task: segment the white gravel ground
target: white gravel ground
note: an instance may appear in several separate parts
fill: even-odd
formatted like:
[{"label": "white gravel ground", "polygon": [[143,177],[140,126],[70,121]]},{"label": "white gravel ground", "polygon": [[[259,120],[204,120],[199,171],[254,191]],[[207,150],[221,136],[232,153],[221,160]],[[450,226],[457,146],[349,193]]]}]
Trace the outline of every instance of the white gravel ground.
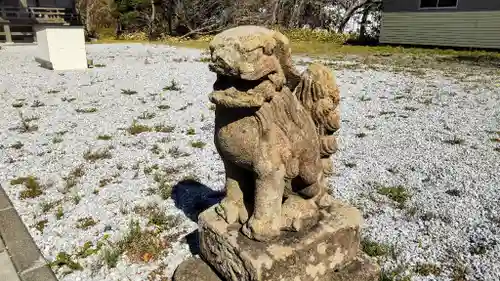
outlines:
[{"label": "white gravel ground", "polygon": [[[131,44],[87,45],[88,57],[101,66],[83,71],[51,71],[38,67],[33,58],[36,52],[35,46],[8,47],[0,50],[0,111],[0,180],[45,257],[52,262],[61,251],[74,256],[86,241],[95,242],[108,233],[110,241],[117,241],[125,234],[130,218],[140,219],[143,227],[148,220],[133,212],[134,207],[157,203],[161,210],[181,218],[180,225],[162,233],[167,235],[179,234],[180,238],[173,238],[162,258],[146,263],[132,263],[123,255],[114,269],[103,265],[102,253],[75,259],[84,269],[71,271],[66,267],[54,268],[61,281],[140,280],[156,280],[152,271],[161,265],[158,276],[169,277],[178,264],[191,255],[190,248],[182,237],[196,230],[196,224],[185,215],[181,207],[192,207],[184,194],[176,205],[172,199],[164,200],[152,191],[158,184],[146,170],[154,164],[171,171],[168,180],[173,184],[185,177],[194,177],[213,190],[223,189],[223,167],[213,144],[213,116],[207,96],[216,76],[209,72],[206,63],[199,61],[200,51],[157,45]],[[385,270],[399,272],[401,276],[412,276],[411,280],[459,280],[462,269],[469,280],[500,281],[500,99],[499,86],[465,83],[428,72],[425,77],[370,70],[345,69],[336,73],[342,96],[342,128],[340,132],[340,150],[333,159],[338,169],[330,183],[335,195],[358,206],[365,215],[364,236],[367,241],[374,241],[391,247],[390,254],[378,258]],[[44,193],[36,198],[20,199],[21,185],[11,185],[11,179],[29,175],[38,177]],[[141,124],[175,126],[173,133],[148,132],[133,136],[126,131],[135,119]],[[410,196],[402,206],[376,191],[381,187],[401,186]],[[93,162],[84,159],[85,152],[108,148],[112,157]],[[65,178],[78,166],[85,171],[73,187],[67,188]],[[441,269],[436,275],[420,276],[425,272],[416,268],[418,264],[431,264]],[[21,112],[24,118],[36,117],[26,124],[39,126],[37,131],[21,133]],[[92,217],[97,223],[86,230],[75,227],[79,218]],[[179,83],[181,91],[162,90],[173,79]],[[190,142],[202,140],[207,145],[203,148],[194,148]],[[61,200],[54,208],[42,210],[43,204]],[[155,113],[153,119],[138,119],[144,112]],[[45,218],[47,222],[42,232],[34,227]],[[79,109],[97,108],[96,112],[78,113]],[[97,140],[98,135],[111,135],[111,140]],[[122,94],[127,88],[138,92],[132,95]],[[60,205],[63,209],[60,220],[55,216]],[[109,179],[107,186],[99,187],[101,179]],[[195,135],[186,134],[189,127],[194,129]],[[183,154],[174,158],[176,148]]]}]

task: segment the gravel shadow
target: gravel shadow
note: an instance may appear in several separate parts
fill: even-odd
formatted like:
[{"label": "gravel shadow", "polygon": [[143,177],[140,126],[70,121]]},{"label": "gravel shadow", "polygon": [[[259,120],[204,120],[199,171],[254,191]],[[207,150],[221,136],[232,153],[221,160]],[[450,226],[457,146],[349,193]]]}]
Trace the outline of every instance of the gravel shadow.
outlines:
[{"label": "gravel shadow", "polygon": [[[172,194],[172,198],[174,201],[176,207],[183,211],[188,218],[197,223],[199,214],[214,205],[218,203],[223,199],[225,192],[215,191],[200,182],[193,180],[184,180],[179,182],[173,187]],[[191,253],[195,255],[199,253],[199,234],[197,229],[185,237],[186,241],[189,246]]]},{"label": "gravel shadow", "polygon": [[197,181],[188,179],[179,182],[172,188],[172,198],[175,202],[175,206],[183,211],[188,218],[197,223],[199,214],[214,205],[218,203],[223,199],[225,192],[215,191],[211,189],[207,186]]}]

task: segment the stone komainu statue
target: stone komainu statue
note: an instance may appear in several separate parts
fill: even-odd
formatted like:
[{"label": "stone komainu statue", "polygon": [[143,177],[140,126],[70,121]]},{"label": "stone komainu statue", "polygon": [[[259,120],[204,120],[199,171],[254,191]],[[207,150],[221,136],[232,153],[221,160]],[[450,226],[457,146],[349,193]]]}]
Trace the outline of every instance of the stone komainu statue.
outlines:
[{"label": "stone komainu statue", "polygon": [[217,213],[229,224],[241,222],[243,233],[251,239],[266,241],[279,236],[281,230],[300,231],[318,222],[320,209],[329,205],[333,198],[327,193],[324,175],[332,172],[332,164],[329,158],[336,150],[336,137],[332,134],[339,129],[339,91],[331,71],[321,64],[313,63],[301,74],[292,66],[291,53],[288,39],[279,32],[256,26],[241,26],[224,31],[217,35],[210,44],[211,59],[210,70],[218,75],[209,99],[216,105],[215,118],[215,145],[224,163],[226,174],[226,196],[216,208]]}]

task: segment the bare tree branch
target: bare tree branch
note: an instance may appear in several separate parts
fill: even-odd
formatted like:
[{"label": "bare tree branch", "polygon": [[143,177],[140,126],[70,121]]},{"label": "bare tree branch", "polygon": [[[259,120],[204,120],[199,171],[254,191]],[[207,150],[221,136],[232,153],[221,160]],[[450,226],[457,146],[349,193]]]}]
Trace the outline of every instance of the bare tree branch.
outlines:
[{"label": "bare tree branch", "polygon": [[337,32],[339,33],[343,33],[345,28],[345,27],[354,14],[360,9],[365,6],[370,4],[383,2],[381,1],[383,0],[359,0],[353,4],[348,8],[343,17],[340,21],[337,27]]}]

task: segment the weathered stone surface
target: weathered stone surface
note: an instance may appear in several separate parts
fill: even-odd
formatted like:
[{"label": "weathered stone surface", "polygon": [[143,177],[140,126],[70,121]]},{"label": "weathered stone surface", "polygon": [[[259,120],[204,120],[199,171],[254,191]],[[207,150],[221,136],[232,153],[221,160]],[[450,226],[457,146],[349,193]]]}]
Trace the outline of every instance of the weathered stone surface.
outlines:
[{"label": "weathered stone surface", "polygon": [[360,239],[359,232],[362,219],[360,212],[355,208],[334,200],[328,209],[321,210],[319,223],[309,230],[301,232],[283,232],[275,241],[267,242],[261,242],[250,239],[240,233],[238,224],[228,224],[215,212],[215,206],[202,213],[199,218],[200,232],[200,249],[202,257],[224,278],[230,281],[279,281],[283,280],[302,281],[331,280],[335,275],[335,270],[343,267],[354,259],[358,253]]},{"label": "weathered stone surface", "polygon": [[173,277],[173,281],[223,281],[212,268],[205,262],[199,258],[192,257],[188,259],[179,265],[174,273]]},{"label": "weathered stone surface", "polygon": [[0,236],[0,252],[1,254],[4,250],[5,252],[5,246],[3,241]]},{"label": "weathered stone surface", "polygon": [[14,281],[18,280],[25,281],[57,281],[57,279],[41,253],[22,220],[14,208],[4,189],[0,185],[0,280],[5,280]]},{"label": "weathered stone surface", "polygon": [[[0,210],[6,209],[12,207],[11,201],[10,200],[8,196],[2,186],[0,184]],[[5,249],[5,245],[1,236],[0,234],[0,253],[4,251]]]},{"label": "weathered stone surface", "polygon": [[[337,271],[335,271],[327,278],[318,280],[325,281],[379,281],[380,269],[377,264],[363,253],[360,251],[353,261]],[[216,272],[201,259],[197,258],[190,258],[180,265],[174,274],[173,281],[226,281],[219,277]],[[298,281],[303,279],[292,279],[292,281]]]},{"label": "weathered stone surface", "polygon": [[378,281],[380,276],[380,267],[370,258],[365,254],[360,251],[353,261],[347,265],[343,268],[339,269],[339,271],[333,273],[331,277],[326,281]]},{"label": "weathered stone surface", "polygon": [[11,281],[19,281],[19,278],[16,271],[14,266],[10,260],[8,252],[4,251],[5,252],[0,253],[0,280]]},{"label": "weathered stone surface", "polygon": [[11,202],[7,194],[3,188],[4,187],[0,186],[0,210],[8,208],[12,206]]},{"label": "weathered stone surface", "polygon": [[[210,94],[210,101],[216,104],[215,117],[215,145],[225,165],[226,179],[226,196],[215,211],[229,224],[240,223],[244,234],[253,240],[269,241],[277,237],[282,229],[304,230],[317,222],[322,204],[331,200],[326,192],[324,174],[332,172],[331,156],[337,149],[335,132],[340,128],[339,91],[331,70],[321,64],[313,63],[301,75],[292,64],[289,41],[282,33],[258,26],[241,26],[221,32],[210,43],[211,61],[209,69],[217,74],[217,79],[213,86],[214,92]],[[303,213],[289,206],[305,206]]]},{"label": "weathered stone surface", "polygon": [[57,281],[57,279],[55,275],[49,266],[50,265],[45,265],[29,270],[28,270],[20,274],[21,278],[22,281]]},{"label": "weathered stone surface", "polygon": [[18,271],[23,271],[39,264],[45,262],[37,246],[20,218],[14,208],[11,208],[0,210],[0,234],[11,256],[12,261]]}]

